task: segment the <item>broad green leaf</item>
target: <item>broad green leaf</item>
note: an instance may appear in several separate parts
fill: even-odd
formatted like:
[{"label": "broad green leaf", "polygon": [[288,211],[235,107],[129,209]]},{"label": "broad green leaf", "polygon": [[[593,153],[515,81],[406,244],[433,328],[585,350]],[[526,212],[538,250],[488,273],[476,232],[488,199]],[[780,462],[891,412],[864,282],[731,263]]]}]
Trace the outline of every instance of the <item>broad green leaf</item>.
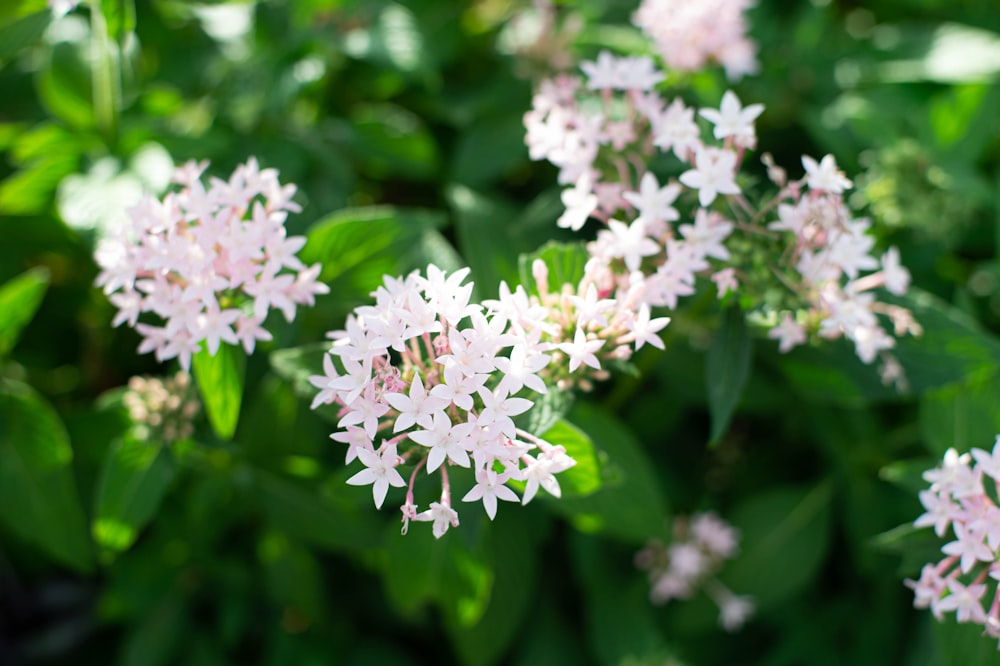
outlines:
[{"label": "broad green leaf", "polygon": [[34,44],[41,38],[52,19],[52,11],[44,10],[20,18],[0,27],[0,63],[14,57],[23,49]]},{"label": "broad green leaf", "polygon": [[158,443],[129,435],[115,442],[109,449],[97,488],[96,510],[92,525],[92,534],[97,545],[102,551],[102,557],[108,563],[119,553],[128,549],[135,541],[143,527],[155,516],[160,504],[176,473],[176,467],[171,451]]},{"label": "broad green leaf", "polygon": [[559,293],[565,283],[575,288],[583,277],[585,266],[590,257],[583,243],[562,243],[551,241],[534,253],[528,254],[522,254],[519,258],[519,272],[521,283],[529,293],[537,293],[536,282],[533,275],[532,266],[536,259],[541,259],[545,264],[548,270],[547,288],[552,293]]},{"label": "broad green leaf", "polygon": [[339,289],[350,289],[355,298],[364,298],[382,282],[383,275],[398,275],[414,268],[424,269],[426,263],[413,253],[414,246],[424,241],[425,234],[440,228],[445,224],[445,215],[439,211],[385,207],[367,207],[341,210],[313,224],[307,235],[308,240],[301,253],[302,260],[308,264],[319,262],[324,266],[319,278],[327,283],[342,279],[341,283],[332,285],[333,294],[338,294]]},{"label": "broad green leaf", "polygon": [[796,594],[811,582],[827,554],[831,528],[832,483],[825,481],[811,488],[777,487],[746,499],[730,513],[730,522],[741,531],[740,556],[724,569],[721,576],[735,593],[752,595],[759,609],[766,610],[772,608]]},{"label": "broad green leaf", "polygon": [[990,450],[996,435],[1000,430],[1000,412],[996,409],[1000,401],[1000,377],[994,376],[985,379],[942,388],[927,392],[920,401],[920,420],[922,440],[930,453],[940,456],[950,447],[964,453],[974,447]]},{"label": "broad green leaf", "polygon": [[901,460],[890,463],[879,470],[879,478],[895,485],[905,490],[915,498],[919,491],[928,489],[929,483],[922,478],[923,473],[941,464],[941,457],[932,458],[928,457],[914,460]]},{"label": "broad green leaf", "polygon": [[254,470],[252,475],[253,483],[253,498],[268,517],[274,527],[295,538],[320,547],[334,550],[352,552],[378,547],[380,529],[368,509],[362,510],[339,498],[330,491],[320,491],[262,470]]},{"label": "broad green leaf", "polygon": [[64,427],[53,407],[26,385],[4,381],[0,386],[0,518],[23,539],[36,545],[51,557],[80,571],[90,571],[93,567],[93,553],[86,526],[86,519],[78,497],[72,464],[73,452]]},{"label": "broad green leaf", "polygon": [[237,426],[242,398],[246,357],[241,347],[222,344],[213,357],[206,347],[193,356],[193,369],[208,419],[217,435],[224,440],[231,440]]},{"label": "broad green leaf", "polygon": [[121,666],[167,666],[174,662],[174,657],[185,636],[190,636],[188,609],[184,599],[176,588],[170,592],[166,597],[131,625],[127,637],[122,641],[120,662]]},{"label": "broad green leaf", "polygon": [[30,322],[41,303],[49,283],[49,274],[45,268],[35,268],[3,284],[0,288],[0,319],[0,360],[7,355],[18,341],[21,331]]},{"label": "broad green leaf", "polygon": [[602,486],[587,497],[568,497],[549,503],[549,507],[557,513],[567,516],[576,528],[585,532],[601,533],[633,543],[643,543],[648,539],[662,533],[667,517],[667,504],[658,483],[654,465],[629,429],[616,418],[582,402],[571,411],[568,420],[589,437],[593,444],[602,474]]},{"label": "broad green leaf", "polygon": [[[576,465],[569,469],[556,475],[563,497],[584,496],[596,492],[602,485],[601,469],[592,440],[586,433],[567,421],[560,420],[541,435],[542,439],[554,445],[564,446],[567,454],[576,461]],[[540,490],[539,494],[546,494]]]},{"label": "broad green leaf", "polygon": [[727,427],[748,379],[752,352],[752,340],[749,334],[744,313],[737,307],[731,307],[724,313],[718,329],[714,336],[706,357],[706,379],[711,425],[710,445],[718,444]]}]

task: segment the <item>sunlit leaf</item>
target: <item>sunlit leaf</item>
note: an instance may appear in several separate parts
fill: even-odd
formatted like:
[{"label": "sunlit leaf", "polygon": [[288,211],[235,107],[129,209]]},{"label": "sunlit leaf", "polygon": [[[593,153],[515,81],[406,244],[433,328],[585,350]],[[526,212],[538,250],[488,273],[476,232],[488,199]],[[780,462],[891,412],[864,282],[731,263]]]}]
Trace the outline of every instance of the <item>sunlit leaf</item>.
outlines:
[{"label": "sunlit leaf", "polygon": [[92,525],[92,532],[95,542],[103,551],[102,555],[108,562],[118,553],[127,549],[134,543],[140,531],[155,516],[161,502],[175,475],[176,467],[170,450],[157,443],[129,435],[114,443],[109,449],[98,485],[95,514]]},{"label": "sunlit leaf", "polygon": [[231,439],[237,426],[242,398],[246,357],[242,348],[222,343],[215,355],[211,355],[206,347],[193,356],[193,369],[208,419],[217,435],[223,439]]}]

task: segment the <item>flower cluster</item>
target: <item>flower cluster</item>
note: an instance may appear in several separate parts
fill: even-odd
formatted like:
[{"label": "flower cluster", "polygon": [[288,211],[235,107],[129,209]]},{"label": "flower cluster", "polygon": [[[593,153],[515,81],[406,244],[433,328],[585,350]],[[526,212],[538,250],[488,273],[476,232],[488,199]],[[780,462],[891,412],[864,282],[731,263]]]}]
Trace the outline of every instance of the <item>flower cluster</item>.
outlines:
[{"label": "flower cluster", "polygon": [[944,556],[938,563],[928,563],[922,569],[919,579],[905,582],[914,592],[914,607],[929,608],[937,620],[942,620],[945,612],[954,612],[957,622],[974,622],[984,626],[986,635],[1000,639],[1000,589],[994,581],[1000,580],[1000,564],[997,557],[1000,550],[1000,508],[994,499],[1000,489],[1000,436],[997,436],[992,452],[974,448],[970,454],[959,455],[953,448],[947,451],[941,465],[924,473],[923,478],[931,484],[929,489],[918,494],[925,511],[913,524],[917,527],[933,527],[937,536],[943,537],[950,532],[954,539],[940,549]]},{"label": "flower cluster", "polygon": [[669,68],[679,71],[698,71],[712,61],[722,65],[731,80],[758,71],[755,44],[746,37],[748,27],[744,12],[754,4],[754,0],[643,0],[633,17],[633,23],[654,41],[658,51]]},{"label": "flower cluster", "polygon": [[[663,77],[649,58],[618,58],[603,50],[596,61],[581,64],[587,81],[565,75],[542,82],[525,120],[530,157],[547,160],[559,167],[559,182],[573,185],[561,195],[566,208],[556,224],[578,231],[592,218],[604,224],[588,247],[592,258],[587,271],[602,296],[629,294],[638,305],[676,309],[678,298],[695,293],[699,277],[710,278],[720,299],[738,292],[742,306],[756,310],[783,352],[806,341],[811,331],[824,338],[848,337],[865,364],[881,357],[883,380],[904,384],[901,368],[889,351],[896,344],[877,316],[889,316],[896,335],[921,332],[906,309],[876,301],[871,289],[882,286],[894,294],[905,293],[910,279],[895,247],[876,258],[869,220],[853,218],[843,198],[850,184],[829,155],[819,161],[803,156],[804,175],[794,182],[765,154],[769,176],[779,192],[756,208],[747,201],[738,180],[745,155],[758,144],[754,122],[765,108],[759,104],[743,105],[733,92],[725,92],[719,108],[702,108],[696,113],[711,125],[711,138],[706,138],[695,114],[680,98],[665,99],[652,89]],[[647,165],[671,152],[680,173],[677,179],[662,183]]]},{"label": "flower cluster", "polygon": [[[546,394],[548,388],[539,373],[551,362],[551,345],[540,341],[540,332],[532,326],[533,313],[521,293],[504,295],[493,310],[470,302],[472,283],[464,283],[469,268],[448,275],[431,264],[425,277],[416,271],[401,279],[387,277],[373,295],[376,304],[358,308],[347,318],[346,329],[329,334],[335,341],[324,359],[324,374],[309,379],[320,390],[311,407],[334,403],[339,409],[338,431],[330,437],[347,445],[346,463],[357,459],[364,468],[346,481],[353,485],[372,485],[375,506],[381,508],[390,487],[408,487],[402,508],[404,534],[411,520],[432,522],[435,538],[460,522],[451,498],[448,470],[455,466],[470,469],[476,482],[461,501],[481,502],[490,520],[496,515],[498,500],[519,501],[509,482],[524,483],[521,503],[528,503],[541,487],[558,498],[561,491],[556,475],[575,465],[562,446],[555,446],[521,429],[514,419],[532,408],[534,401],[522,395]],[[422,512],[414,502],[414,486],[421,469],[427,475],[440,472],[441,497]],[[397,468],[404,464],[412,465],[408,485]]]},{"label": "flower cluster", "polygon": [[652,602],[661,605],[673,599],[688,599],[701,588],[720,608],[719,623],[728,631],[737,631],[755,611],[751,597],[735,595],[714,578],[725,560],[733,558],[737,554],[739,542],[739,532],[712,512],[693,514],[690,518],[678,517],[674,520],[672,542],[668,545],[658,540],[651,540],[636,556],[636,566],[647,572],[651,585],[650,598]]},{"label": "flower cluster", "polygon": [[193,420],[200,410],[200,405],[195,395],[190,374],[180,371],[172,376],[161,379],[154,377],[134,376],[129,380],[127,389],[123,396],[123,402],[129,413],[137,437],[144,440],[151,439],[168,444],[191,437],[193,430]]},{"label": "flower cluster", "polygon": [[[256,160],[252,159],[237,168],[228,181],[213,178],[206,189],[200,178],[208,163],[189,163],[175,171],[174,180],[182,189],[167,194],[162,201],[149,195],[128,211],[130,222],[100,242],[95,257],[101,269],[96,281],[119,310],[113,321],[114,327],[126,322],[143,336],[139,353],[154,352],[159,361],[177,357],[185,371],[203,341],[213,356],[221,343],[240,344],[251,354],[257,341],[272,339],[262,325],[271,308],[279,308],[289,322],[294,318],[297,304],[313,304],[315,295],[329,292],[328,286],[316,281],[321,265],[306,268],[296,255],[305,243],[305,237],[286,236],[285,222],[288,212],[300,210],[292,200],[296,186],[280,184],[276,170],[259,168]],[[148,311],[163,320],[163,325],[140,322],[138,317]]]}]

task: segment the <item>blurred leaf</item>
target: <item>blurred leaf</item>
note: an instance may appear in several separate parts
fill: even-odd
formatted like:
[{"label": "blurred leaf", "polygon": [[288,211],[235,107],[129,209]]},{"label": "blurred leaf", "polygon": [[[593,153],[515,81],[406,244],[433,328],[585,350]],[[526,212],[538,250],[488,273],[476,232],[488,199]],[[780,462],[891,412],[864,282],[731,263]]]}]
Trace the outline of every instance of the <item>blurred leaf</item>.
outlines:
[{"label": "blurred leaf", "polygon": [[49,282],[49,274],[45,268],[38,267],[28,271],[0,286],[0,326],[0,359],[8,355],[17,342],[23,329],[33,318],[45,295]]},{"label": "blurred leaf", "polygon": [[105,20],[107,32],[112,40],[121,44],[127,35],[135,30],[136,22],[136,12],[134,0],[100,0],[100,9]]},{"label": "blurred leaf", "polygon": [[166,666],[174,662],[174,656],[184,637],[190,631],[187,620],[187,609],[183,599],[175,592],[171,591],[168,595],[130,627],[131,630],[122,644],[121,666]]},{"label": "blurred leaf", "polygon": [[53,45],[48,51],[49,58],[43,65],[38,74],[37,83],[39,98],[52,115],[75,128],[88,129],[96,127],[96,118],[93,105],[93,91],[91,83],[91,73],[87,58],[88,41],[83,40],[76,42],[60,42]]},{"label": "blurred leaf", "polygon": [[170,450],[155,442],[129,435],[117,441],[109,448],[97,489],[96,512],[92,525],[92,533],[96,544],[105,552],[101,554],[108,561],[132,545],[145,525],[156,515],[160,504],[176,473],[176,467]]},{"label": "blurred leaf", "polygon": [[1000,412],[996,409],[1000,401],[1000,376],[995,375],[985,379],[943,388],[927,392],[920,401],[920,421],[922,440],[929,452],[939,457],[950,447],[963,453],[974,447],[990,450],[994,439],[1000,430]]},{"label": "blurred leaf", "polygon": [[[915,320],[923,329],[923,335],[898,338],[894,353],[902,365],[911,392],[920,395],[931,389],[992,374],[1000,360],[1000,341],[984,331],[978,323],[966,314],[936,297],[912,286],[905,296],[898,298],[885,293],[881,298],[910,310]],[[779,358],[778,365],[797,393],[817,401],[854,403],[897,398],[901,395],[894,387],[882,385],[876,367],[863,365],[846,342],[834,341],[816,349],[797,349]]]},{"label": "blurred leaf", "polygon": [[446,194],[451,208],[455,211],[457,234],[459,248],[471,267],[478,294],[491,296],[496,293],[501,280],[505,280],[509,285],[515,283],[518,277],[517,257],[518,251],[511,233],[511,222],[518,210],[511,203],[479,193],[461,185],[451,185]]},{"label": "blurred leaf", "polygon": [[[572,552],[572,561],[577,577],[583,581],[583,600],[587,630],[586,639],[592,651],[602,664],[627,664],[629,659],[639,659],[663,649],[663,640],[657,626],[654,609],[648,600],[648,582],[634,571],[623,573],[619,563],[608,555],[606,546],[592,537],[575,535]],[[670,663],[660,659],[655,663]]]},{"label": "blurred leaf", "polygon": [[214,431],[221,439],[228,440],[232,438],[237,426],[242,398],[246,357],[241,347],[225,344],[221,344],[216,354],[212,356],[206,346],[193,356],[193,369],[206,412]]},{"label": "blurred leaf", "polygon": [[752,595],[758,608],[765,610],[774,608],[800,591],[811,582],[827,554],[831,525],[832,483],[825,481],[812,488],[776,487],[746,499],[730,513],[730,521],[741,532],[740,555],[724,569],[721,577],[735,593]]},{"label": "blurred leaf", "polygon": [[330,343],[314,343],[298,347],[275,350],[269,356],[272,367],[277,375],[291,384],[297,395],[311,401],[318,391],[309,381],[310,375],[323,375],[323,359],[327,354],[330,348]]},{"label": "blurred leaf", "polygon": [[52,11],[44,10],[24,16],[0,27],[0,63],[12,58],[25,48],[34,44],[41,38],[52,19]]},{"label": "blurred leaf", "polygon": [[[992,82],[1000,72],[1000,35],[990,30],[952,22],[946,22],[935,26],[926,45],[926,51],[917,59],[898,60],[883,63],[880,70],[880,79],[887,82],[929,81],[944,83]],[[914,31],[909,31],[917,41],[924,36]]]},{"label": "blurred leaf", "polygon": [[317,546],[334,550],[352,552],[378,546],[380,526],[371,518],[371,511],[361,511],[356,507],[337,501],[327,492],[321,492],[261,470],[253,470],[254,497],[275,527],[293,537]]},{"label": "blurred leaf", "polygon": [[428,523],[411,523],[406,536],[400,536],[400,526],[394,522],[388,526],[385,537],[385,553],[386,557],[383,579],[387,596],[400,614],[405,617],[411,616],[423,605],[439,598],[444,567],[448,566],[446,550],[451,540],[456,538],[454,534],[446,533],[442,539],[435,539]]},{"label": "blurred leaf", "polygon": [[576,460],[576,465],[569,469],[556,475],[563,497],[584,496],[596,492],[602,486],[601,469],[592,440],[581,430],[569,422],[560,420],[541,435],[542,439],[554,445],[563,446],[568,456]]},{"label": "blurred leaf", "polygon": [[521,283],[529,293],[537,293],[536,283],[532,271],[532,265],[537,258],[544,262],[548,270],[548,288],[550,293],[559,293],[563,285],[568,284],[575,288],[580,282],[584,275],[585,266],[590,257],[583,243],[561,243],[552,241],[546,244],[537,251],[530,254],[522,254],[518,260]]},{"label": "blurred leaf", "polygon": [[641,543],[663,532],[667,515],[667,506],[657,481],[654,465],[629,429],[616,418],[584,403],[578,403],[567,419],[588,436],[593,443],[602,472],[603,482],[600,488],[586,497],[568,497],[549,503],[549,507],[557,513],[568,516],[572,524],[581,531],[600,533],[632,543]]},{"label": "blurred leaf", "polygon": [[41,213],[50,207],[53,194],[62,179],[77,170],[84,149],[80,137],[58,124],[45,122],[19,134],[11,149],[10,158],[20,168],[0,183],[0,209],[9,215],[24,215]]},{"label": "blurred leaf", "polygon": [[35,544],[53,558],[80,571],[89,572],[93,567],[93,556],[84,514],[77,493],[72,464],[73,453],[66,431],[55,410],[27,385],[3,381],[0,385],[0,518],[24,540]]},{"label": "blurred leaf", "polygon": [[710,445],[718,444],[727,427],[748,379],[752,349],[752,343],[743,312],[737,307],[730,307],[723,315],[719,327],[714,336],[706,357],[706,379],[711,425]]},{"label": "blurred leaf", "polygon": [[537,540],[532,530],[525,523],[526,517],[522,514],[504,516],[491,524],[486,557],[480,556],[477,563],[481,566],[490,562],[489,581],[484,607],[480,613],[476,606],[466,612],[459,606],[445,606],[444,610],[453,644],[463,663],[473,666],[485,666],[498,662],[516,639],[527,617],[533,617],[533,604],[538,597],[537,565],[541,556],[536,548]]},{"label": "blurred leaf", "polygon": [[524,126],[520,117],[513,114],[477,119],[460,137],[453,154],[450,172],[452,181],[472,187],[483,187],[502,177],[512,167],[527,161],[528,155],[524,142]]},{"label": "blurred leaf", "polygon": [[931,458],[927,457],[914,460],[900,460],[887,464],[879,470],[879,478],[895,485],[905,490],[915,498],[919,491],[926,490],[929,486],[928,482],[922,478],[923,473],[939,465],[941,458]]},{"label": "blurred leaf", "polygon": [[313,625],[326,614],[327,599],[324,589],[323,571],[315,556],[307,549],[298,544],[288,541],[282,533],[266,532],[258,542],[258,556],[265,570],[268,590],[275,602],[285,609],[285,618],[294,618],[297,624],[306,627]]},{"label": "blurred leaf", "polygon": [[345,51],[353,57],[369,59],[377,63],[390,66],[402,72],[409,73],[429,70],[430,64],[427,58],[428,50],[432,45],[425,42],[416,18],[412,10],[400,4],[388,2],[379,12],[373,24],[369,27],[357,29],[346,35],[343,45]]},{"label": "blurred leaf", "polygon": [[374,178],[384,178],[395,175],[427,181],[437,175],[440,161],[436,142],[421,118],[405,108],[389,104],[371,104],[356,107],[351,118],[354,135],[354,147],[359,158]]},{"label": "blurred leaf", "polygon": [[937,650],[943,660],[944,666],[997,666],[1000,662],[1000,655],[997,650],[996,639],[984,634],[982,626],[975,623],[958,624],[952,616],[947,616],[944,621],[933,621],[933,633]]}]

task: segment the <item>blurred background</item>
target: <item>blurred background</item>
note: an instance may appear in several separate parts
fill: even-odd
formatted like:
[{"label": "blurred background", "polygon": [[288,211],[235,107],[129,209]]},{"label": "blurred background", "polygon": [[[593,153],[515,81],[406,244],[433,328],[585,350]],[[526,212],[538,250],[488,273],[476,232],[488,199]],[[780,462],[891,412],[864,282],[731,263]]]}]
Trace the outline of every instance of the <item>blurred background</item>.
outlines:
[{"label": "blurred background", "polygon": [[[639,374],[619,376],[578,401],[569,417],[599,445],[606,481],[594,495],[500,511],[494,523],[471,513],[441,544],[419,529],[401,539],[397,514],[373,510],[368,489],[347,487],[342,449],[327,438],[334,426],[310,410],[300,368],[319,359],[320,343],[382,279],[433,262],[445,269],[470,265],[482,299],[500,279],[517,280],[517,257],[566,234],[553,224],[562,211],[554,166],[529,161],[522,122],[536,83],[608,48],[625,54],[651,51],[630,20],[637,4],[613,0],[568,3],[290,0],[192,3],[185,0],[104,0],[58,17],[38,0],[4,0],[0,19],[0,285],[21,275],[39,303],[33,317],[0,302],[0,381],[31,387],[30,397],[0,401],[0,664],[216,665],[221,664],[747,664],[956,665],[1000,663],[995,643],[965,626],[934,623],[903,585],[941,544],[888,531],[917,517],[920,476],[949,446],[989,448],[1000,427],[1000,266],[997,262],[1000,220],[1000,9],[991,0],[760,1],[749,10],[750,37],[759,47],[760,72],[732,85],[719,68],[669,79],[671,92],[698,106],[716,106],[726,88],[767,107],[757,124],[760,148],[797,176],[801,154],[832,155],[856,185],[850,202],[875,220],[881,241],[898,246],[921,291],[930,342],[902,356],[915,362],[913,392],[900,397],[838,344],[781,355],[765,339],[756,344],[749,385],[723,442],[709,449],[704,359],[715,314],[705,301],[694,301],[665,332],[667,351],[646,350],[635,358]],[[129,328],[111,328],[114,308],[94,285],[94,244],[143,190],[163,193],[174,165],[210,159],[209,173],[224,177],[251,155],[299,188],[289,233],[309,234],[308,261],[322,261],[331,292],[292,323],[270,318],[274,339],[248,360],[240,421],[232,441],[221,441],[200,418],[190,438],[142,445],[122,394],[131,376],[173,373],[135,350],[140,338]],[[734,523],[742,532],[741,556],[720,574],[734,591],[754,595],[758,613],[740,632],[726,634],[707,598],[655,607],[633,557],[649,538],[666,538],[672,516],[710,509]],[[324,236],[332,221],[351,222],[351,236]]]}]

